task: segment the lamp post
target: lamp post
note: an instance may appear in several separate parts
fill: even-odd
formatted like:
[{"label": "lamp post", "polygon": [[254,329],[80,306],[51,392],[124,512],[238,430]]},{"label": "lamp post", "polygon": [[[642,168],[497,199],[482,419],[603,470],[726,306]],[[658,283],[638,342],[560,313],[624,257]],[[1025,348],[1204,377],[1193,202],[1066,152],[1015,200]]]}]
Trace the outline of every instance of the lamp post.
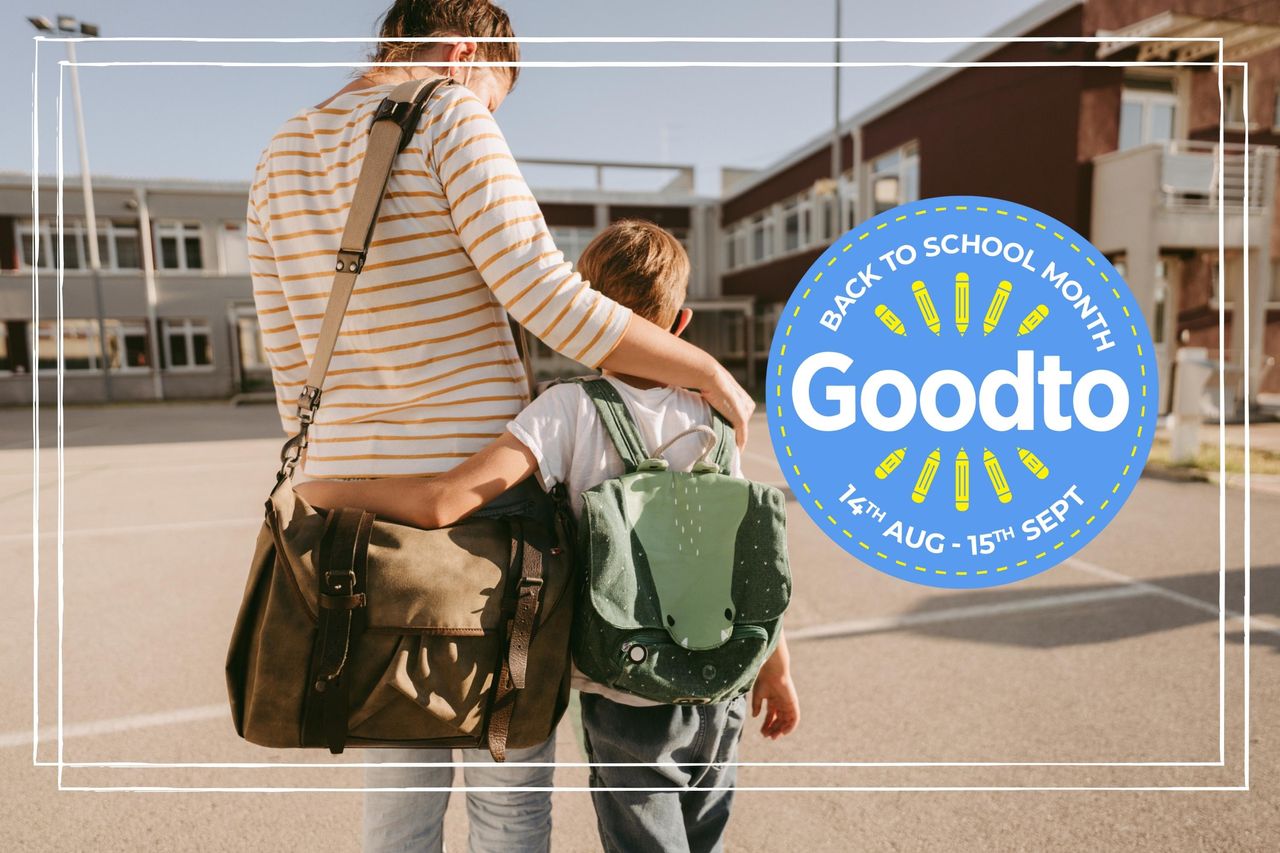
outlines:
[{"label": "lamp post", "polygon": [[[69,63],[71,88],[76,121],[78,149],[84,202],[87,251],[96,307],[105,396],[108,403],[113,397],[110,355],[106,331],[106,321],[97,226],[77,65],[75,63],[75,41],[67,41],[66,46]],[[81,36],[90,38],[99,36],[98,25],[78,21],[73,16],[57,15],[53,21],[45,17],[27,17],[38,32]]]},{"label": "lamp post", "polygon": [[833,69],[834,75],[832,150],[831,155],[832,171],[831,178],[839,184],[842,175],[841,138],[841,69],[839,65],[841,58],[841,12],[842,5],[841,0],[835,0],[834,5],[835,16],[834,33],[836,40],[834,44],[834,59],[836,64]]}]

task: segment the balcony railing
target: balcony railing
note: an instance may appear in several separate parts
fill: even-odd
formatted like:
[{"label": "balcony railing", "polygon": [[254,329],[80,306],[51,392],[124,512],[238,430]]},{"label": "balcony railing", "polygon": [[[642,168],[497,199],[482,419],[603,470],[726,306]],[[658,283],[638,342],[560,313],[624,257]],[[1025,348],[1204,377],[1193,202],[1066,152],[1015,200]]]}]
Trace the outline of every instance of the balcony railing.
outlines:
[{"label": "balcony railing", "polygon": [[1220,199],[1226,211],[1241,211],[1247,191],[1250,210],[1262,210],[1270,205],[1275,183],[1274,172],[1275,148],[1248,146],[1249,168],[1246,176],[1246,146],[1238,144],[1223,144],[1194,140],[1172,140],[1153,147],[1160,150],[1160,190],[1165,208],[1177,210],[1216,210]]},{"label": "balcony railing", "polygon": [[619,161],[605,161],[520,157],[518,163],[528,174],[530,184],[545,188],[577,189],[581,190],[657,192],[679,195],[691,195],[694,191],[695,170],[692,165]]}]

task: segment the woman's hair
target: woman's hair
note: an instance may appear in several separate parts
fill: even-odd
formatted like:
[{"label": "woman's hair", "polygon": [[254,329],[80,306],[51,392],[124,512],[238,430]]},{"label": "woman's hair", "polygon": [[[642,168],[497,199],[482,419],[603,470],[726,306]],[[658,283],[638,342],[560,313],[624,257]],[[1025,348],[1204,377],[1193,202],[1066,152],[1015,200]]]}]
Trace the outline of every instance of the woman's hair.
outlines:
[{"label": "woman's hair", "polygon": [[[447,36],[466,38],[515,38],[508,14],[502,8],[487,0],[395,0],[382,17],[379,32],[380,38]],[[414,60],[417,52],[431,43],[383,41],[378,43],[370,58],[376,62],[406,62]],[[514,41],[504,42],[480,42],[477,46],[478,58],[484,61],[515,62],[519,60],[519,45]],[[505,68],[513,87],[519,74],[519,66],[512,65]]]},{"label": "woman's hair", "polygon": [[650,321],[665,328],[674,322],[684,301],[690,272],[690,261],[682,244],[669,232],[652,222],[638,219],[625,219],[613,223],[598,234],[583,251],[577,263],[578,272],[596,289]]}]

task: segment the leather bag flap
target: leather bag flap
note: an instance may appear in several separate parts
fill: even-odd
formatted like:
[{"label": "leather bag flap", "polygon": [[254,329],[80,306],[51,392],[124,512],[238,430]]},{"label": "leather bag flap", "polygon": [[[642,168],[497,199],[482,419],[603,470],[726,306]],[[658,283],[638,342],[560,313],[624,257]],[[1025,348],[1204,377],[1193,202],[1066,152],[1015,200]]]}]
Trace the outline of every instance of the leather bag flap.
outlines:
[{"label": "leather bag flap", "polygon": [[[425,530],[380,520],[375,523],[370,540],[368,558],[368,629],[460,635],[473,635],[496,630],[502,625],[502,601],[511,555],[510,525],[499,519],[473,519],[448,528]],[[297,585],[297,590],[313,617],[318,611],[316,570],[311,546],[318,541],[325,517],[294,492],[288,479],[272,493],[270,500],[279,551]],[[563,592],[563,583],[545,586],[540,611],[548,613]],[[551,577],[567,578],[567,572],[554,572]]]}]

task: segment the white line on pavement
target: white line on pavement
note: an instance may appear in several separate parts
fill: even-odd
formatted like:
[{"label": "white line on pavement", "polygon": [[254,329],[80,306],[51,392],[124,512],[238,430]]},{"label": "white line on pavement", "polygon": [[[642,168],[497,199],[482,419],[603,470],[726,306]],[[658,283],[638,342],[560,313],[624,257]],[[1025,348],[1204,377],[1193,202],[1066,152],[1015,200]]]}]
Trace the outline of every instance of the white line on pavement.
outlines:
[{"label": "white line on pavement", "polygon": [[1048,595],[1024,600],[948,608],[930,612],[910,613],[887,617],[878,617],[818,625],[786,630],[788,640],[802,640],[851,636],[891,631],[927,624],[961,621],[992,616],[1146,595],[1148,591],[1128,586],[1074,593]]},{"label": "white line on pavement", "polygon": [[[204,721],[221,718],[229,718],[230,710],[226,703],[213,705],[199,706],[160,712],[105,719],[84,723],[65,725],[63,729],[63,739],[111,734],[125,731]],[[0,749],[31,745],[32,735],[30,730],[0,733]],[[40,729],[39,737],[40,741],[51,741],[57,738],[57,726],[47,726]]]},{"label": "white line on pavement", "polygon": [[[1105,579],[1142,589],[1153,594],[1159,595],[1214,616],[1218,616],[1219,610],[1218,605],[1193,596],[1175,591],[1159,584],[1140,580],[1116,571],[1105,568],[1076,557],[1068,557],[1063,564]],[[1254,615],[1250,620],[1252,628],[1269,632],[1280,633],[1280,625],[1268,619]],[[1244,620],[1244,613],[1228,609],[1224,612],[1228,620]]]},{"label": "white line on pavement", "polygon": [[[124,525],[109,527],[71,529],[64,530],[65,538],[96,536],[131,535],[186,530],[217,529],[232,527],[242,527],[262,523],[262,518],[242,518],[176,522],[142,525]],[[31,541],[30,533],[0,535],[0,542],[23,541]],[[41,539],[56,537],[56,531],[41,532]]]}]

